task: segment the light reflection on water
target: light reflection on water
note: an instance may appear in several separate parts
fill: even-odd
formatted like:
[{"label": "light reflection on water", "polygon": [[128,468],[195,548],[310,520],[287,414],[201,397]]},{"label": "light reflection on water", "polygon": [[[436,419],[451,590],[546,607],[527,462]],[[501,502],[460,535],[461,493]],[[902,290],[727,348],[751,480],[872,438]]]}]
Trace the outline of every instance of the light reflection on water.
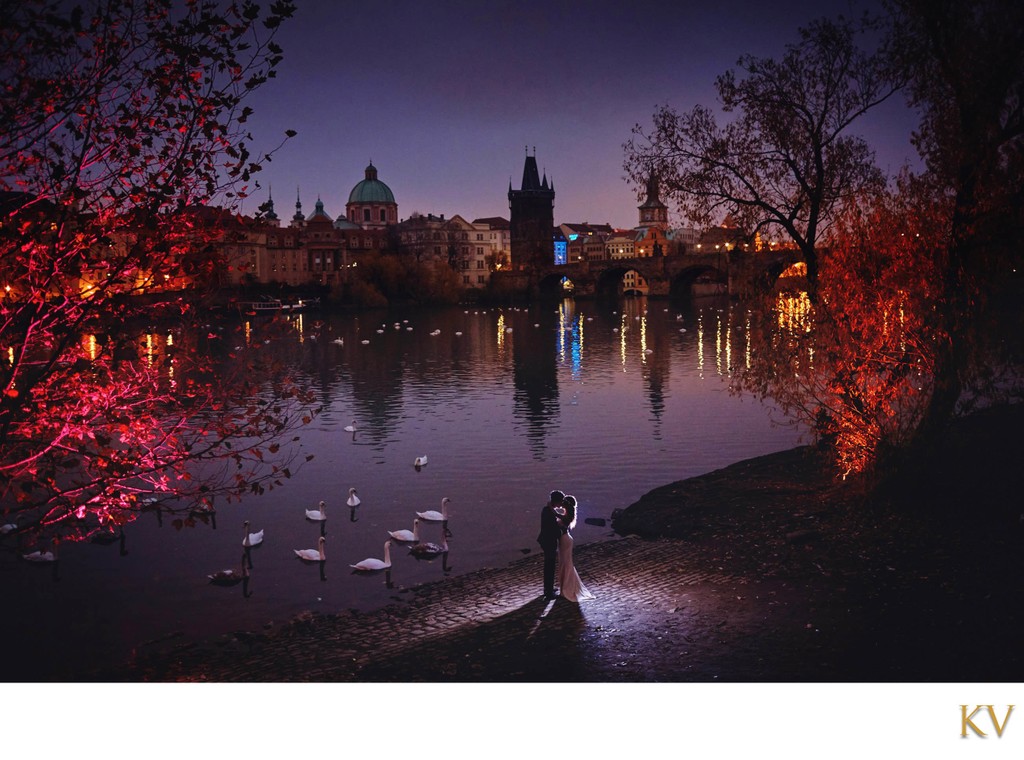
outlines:
[{"label": "light reflection on water", "polygon": [[[382,558],[387,531],[412,528],[415,512],[440,508],[442,497],[451,497],[448,565],[455,574],[504,565],[536,550],[539,509],[552,487],[577,495],[581,506],[577,544],[611,537],[610,527],[585,524],[583,518],[608,518],[653,488],[799,443],[800,430],[772,424],[768,409],[752,398],[732,396],[725,381],[737,359],[750,364],[746,309],[723,301],[704,301],[683,311],[667,302],[632,299],[608,307],[585,302],[503,309],[459,308],[302,317],[288,339],[268,346],[317,389],[325,410],[302,434],[299,453],[316,455],[279,489],[237,504],[221,504],[214,519],[179,531],[170,518],[146,514],[125,529],[125,550],[88,544],[62,546],[58,583],[47,570],[2,558],[0,580],[21,619],[37,621],[33,638],[22,646],[62,654],[76,651],[55,645],[66,640],[89,645],[98,661],[124,656],[131,644],[179,631],[189,638],[259,628],[268,621],[281,622],[306,609],[328,614],[348,608],[372,609],[404,597],[402,589],[448,575],[442,560],[418,561],[399,545],[392,546],[391,589],[382,575],[353,576],[348,565],[368,557]],[[243,520],[267,534],[263,545],[250,552],[253,565],[246,587],[212,587],[206,575],[227,568],[241,569]],[[327,503],[325,568],[299,562],[292,550],[316,547],[320,528],[303,516],[322,499]],[[362,503],[354,512],[344,504],[349,487],[357,487]],[[421,524],[422,539],[440,541],[440,525]],[[262,341],[260,322],[247,325],[247,341]],[[424,454],[430,463],[417,471],[412,462]],[[357,433],[343,431],[355,419]]]}]

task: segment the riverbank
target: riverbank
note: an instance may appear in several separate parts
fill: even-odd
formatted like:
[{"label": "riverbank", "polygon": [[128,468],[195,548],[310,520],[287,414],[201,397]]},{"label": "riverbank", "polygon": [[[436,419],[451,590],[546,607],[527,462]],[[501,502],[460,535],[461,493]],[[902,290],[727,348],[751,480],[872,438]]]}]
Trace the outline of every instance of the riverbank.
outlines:
[{"label": "riverbank", "polygon": [[624,538],[577,547],[577,567],[597,598],[580,606],[540,599],[541,556],[534,553],[507,567],[453,577],[416,589],[407,599],[374,613],[304,614],[284,626],[260,631],[241,631],[199,644],[141,647],[127,666],[83,677],[95,681],[440,682],[838,681],[843,682],[1024,681],[1024,659],[1017,644],[1024,614],[1022,592],[1021,453],[1022,406],[982,413],[960,423],[949,445],[916,480],[872,499],[825,476],[813,450],[805,447],[763,457],[654,490],[614,517],[614,525]]}]

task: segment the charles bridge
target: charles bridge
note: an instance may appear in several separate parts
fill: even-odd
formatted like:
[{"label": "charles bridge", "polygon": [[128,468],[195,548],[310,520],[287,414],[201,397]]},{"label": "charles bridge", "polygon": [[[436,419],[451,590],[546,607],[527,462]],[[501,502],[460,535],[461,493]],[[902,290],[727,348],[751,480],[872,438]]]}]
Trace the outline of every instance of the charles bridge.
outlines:
[{"label": "charles bridge", "polygon": [[799,250],[758,251],[754,253],[734,249],[709,253],[687,252],[675,255],[622,258],[554,264],[529,270],[501,271],[492,273],[492,285],[497,292],[526,297],[557,296],[563,292],[563,278],[569,279],[575,297],[612,297],[623,294],[624,276],[630,271],[638,272],[646,281],[649,295],[675,297],[695,293],[695,286],[707,292],[723,292],[735,297],[744,297],[769,291],[783,273],[794,264],[804,261]]}]

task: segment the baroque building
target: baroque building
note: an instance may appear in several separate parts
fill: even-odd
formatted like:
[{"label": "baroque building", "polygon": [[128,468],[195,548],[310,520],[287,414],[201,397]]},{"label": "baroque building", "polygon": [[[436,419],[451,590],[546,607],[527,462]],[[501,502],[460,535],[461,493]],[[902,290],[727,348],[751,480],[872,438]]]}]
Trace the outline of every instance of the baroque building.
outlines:
[{"label": "baroque building", "polygon": [[354,186],[349,196],[346,206],[346,214],[348,221],[358,224],[367,229],[382,229],[398,222],[398,207],[393,194],[388,185],[378,179],[377,168],[371,163],[365,168],[365,178]]}]

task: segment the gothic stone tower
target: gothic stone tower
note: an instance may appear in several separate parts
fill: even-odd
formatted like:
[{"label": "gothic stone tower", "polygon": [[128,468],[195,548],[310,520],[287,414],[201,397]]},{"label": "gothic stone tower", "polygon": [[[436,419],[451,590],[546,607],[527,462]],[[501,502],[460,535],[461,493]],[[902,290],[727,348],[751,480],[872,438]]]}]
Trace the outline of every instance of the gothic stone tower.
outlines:
[{"label": "gothic stone tower", "polygon": [[521,190],[515,191],[509,182],[510,231],[511,261],[514,270],[532,270],[553,264],[554,259],[553,237],[554,221],[553,211],[555,192],[553,183],[549,186],[546,176],[540,177],[535,156],[526,155]]}]

